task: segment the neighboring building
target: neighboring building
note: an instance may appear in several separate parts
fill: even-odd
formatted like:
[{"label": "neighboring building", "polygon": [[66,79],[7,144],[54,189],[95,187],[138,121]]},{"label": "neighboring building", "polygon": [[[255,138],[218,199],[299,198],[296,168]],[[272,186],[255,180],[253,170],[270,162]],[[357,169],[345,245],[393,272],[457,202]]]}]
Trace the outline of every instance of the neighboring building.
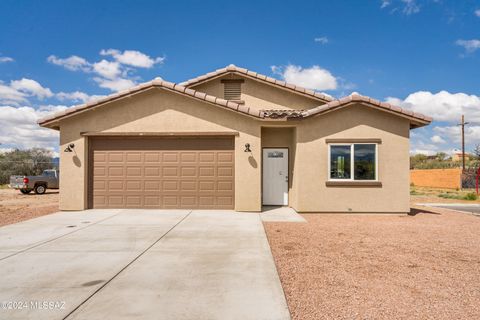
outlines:
[{"label": "neighboring building", "polygon": [[[453,162],[463,161],[463,156],[462,152],[454,152],[451,157]],[[468,153],[465,153],[465,160],[468,161],[472,158],[472,155]]]},{"label": "neighboring building", "polygon": [[90,208],[185,208],[234,209],[238,211],[262,211],[262,205],[287,205],[300,212],[409,212],[409,130],[430,124],[431,118],[362,96],[355,95],[336,100],[322,94],[231,65],[180,84],[154,80],[88,104],[77,106],[39,121],[41,126],[60,131],[61,158],[60,167],[62,173],[60,209],[65,210],[80,210]]}]

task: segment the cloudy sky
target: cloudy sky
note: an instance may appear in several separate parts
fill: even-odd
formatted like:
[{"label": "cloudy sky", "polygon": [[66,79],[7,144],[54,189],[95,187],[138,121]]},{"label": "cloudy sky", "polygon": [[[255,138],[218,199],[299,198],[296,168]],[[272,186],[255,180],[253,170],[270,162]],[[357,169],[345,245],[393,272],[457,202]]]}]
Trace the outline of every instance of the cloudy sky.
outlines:
[{"label": "cloudy sky", "polygon": [[458,123],[462,113],[470,123],[466,130],[467,151],[480,142],[480,1],[412,0],[288,1],[276,2],[260,0],[239,2],[223,1],[33,1],[1,0],[0,8],[0,149],[43,147],[58,150],[58,136],[55,131],[38,128],[36,119],[49,113],[91,100],[157,77],[170,81],[179,82],[225,66],[231,63],[338,97],[357,92],[432,116],[436,120],[428,127],[412,131],[412,152],[434,153],[440,151],[449,152],[459,147],[460,140]]}]

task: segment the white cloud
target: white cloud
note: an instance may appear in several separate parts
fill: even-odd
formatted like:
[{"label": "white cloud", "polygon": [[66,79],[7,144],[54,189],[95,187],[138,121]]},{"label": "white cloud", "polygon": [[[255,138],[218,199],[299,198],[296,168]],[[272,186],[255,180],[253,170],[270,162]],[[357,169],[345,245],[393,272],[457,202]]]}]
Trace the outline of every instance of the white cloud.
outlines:
[{"label": "white cloud", "polygon": [[42,106],[37,109],[30,107],[21,107],[17,108],[10,106],[0,106],[0,143],[3,144],[2,149],[9,148],[18,148],[20,149],[36,147],[42,147],[50,149],[54,146],[58,145],[58,132],[54,130],[39,127],[36,121],[51,112],[58,112],[67,108],[64,106]]},{"label": "white cloud", "polygon": [[326,36],[324,36],[320,37],[314,38],[314,41],[322,44],[326,44],[330,41],[329,40]]},{"label": "white cloud", "polygon": [[135,85],[135,82],[129,79],[120,78],[114,79],[108,79],[96,77],[94,81],[98,83],[100,87],[104,88],[109,89],[112,91],[119,91],[127,89]]},{"label": "white cloud", "polygon": [[442,144],[446,143],[446,142],[443,138],[438,135],[435,135],[430,138],[430,139],[433,143]]},{"label": "white cloud", "polygon": [[480,17],[480,9],[478,9],[474,11],[474,14],[478,17]]},{"label": "white cloud", "polygon": [[413,154],[420,154],[433,155],[440,151],[439,147],[438,145],[427,142],[418,139],[414,139],[416,140],[411,141],[411,148],[410,153]]},{"label": "white cloud", "polygon": [[26,97],[27,95],[7,85],[0,83],[0,103],[3,104],[8,104],[17,105],[20,103],[24,103],[28,102],[27,98]]},{"label": "white cloud", "polygon": [[9,85],[5,84],[0,81],[0,104],[7,105],[11,105],[18,106],[21,104],[29,104],[28,97],[35,97],[39,99],[49,98],[53,96],[52,91],[48,88],[43,87],[41,84],[34,80],[25,78],[18,80],[12,80]]},{"label": "white cloud", "polygon": [[281,76],[286,82],[298,85],[307,88],[317,90],[333,90],[337,88],[337,80],[328,70],[324,69],[319,66],[315,65],[309,68],[303,68],[300,66],[290,64],[284,67],[272,66],[271,68],[272,72]]},{"label": "white cloud", "polygon": [[[450,140],[459,145],[461,141],[461,127],[456,125],[452,126],[437,126],[433,128],[434,132],[448,138]],[[472,124],[474,125],[469,125],[465,126],[465,140],[467,144],[473,143],[474,144],[479,142],[480,136],[480,125],[476,125]]]},{"label": "white cloud", "polygon": [[426,91],[418,91],[407,96],[407,98],[403,100],[397,98],[389,97],[385,100],[390,103],[433,117],[437,121],[457,122],[460,121],[461,115],[464,114],[467,121],[478,123],[480,123],[480,97],[475,95],[470,95],[463,93],[450,93],[446,91],[441,91],[437,93],[433,93]]},{"label": "white cloud", "polygon": [[417,13],[420,11],[420,7],[416,2],[416,0],[401,0],[404,4],[404,6],[402,12],[407,15],[409,15]]},{"label": "white cloud", "polygon": [[109,49],[107,50],[101,50],[100,54],[105,56],[109,55],[113,57],[116,61],[122,64],[131,66],[135,67],[146,68],[150,68],[159,63],[163,63],[165,59],[164,57],[153,58],[139,51],[133,50],[126,50],[122,52],[118,50],[114,49]]},{"label": "white cloud", "polygon": [[71,56],[67,58],[59,58],[54,55],[52,55],[47,58],[47,61],[53,64],[61,66],[67,69],[72,71],[76,71],[81,70],[87,72],[90,70],[90,64],[88,61],[81,57],[74,55]]},{"label": "white cloud", "polygon": [[93,68],[94,72],[103,77],[109,79],[115,79],[119,77],[122,73],[121,67],[119,63],[117,62],[113,62],[105,60],[102,60],[98,62],[93,64]]},{"label": "white cloud", "polygon": [[0,56],[0,63],[13,62],[14,60],[13,58],[4,56]]},{"label": "white cloud", "polygon": [[418,0],[380,0],[381,5],[380,6],[381,10],[382,9],[389,7],[391,8],[390,13],[400,12],[406,15],[416,14],[416,13],[420,12],[420,6],[417,1]]},{"label": "white cloud", "polygon": [[479,49],[480,49],[480,40],[476,39],[468,40],[464,40],[460,39],[455,42],[456,45],[464,47],[467,53],[472,53]]},{"label": "white cloud", "polygon": [[[81,71],[87,73],[94,74],[93,80],[101,87],[113,91],[123,90],[131,87],[136,84],[136,78],[129,75],[134,71],[134,68],[150,68],[157,64],[163,63],[164,57],[153,58],[139,51],[133,50],[128,50],[122,51],[114,49],[100,50],[100,55],[107,57],[112,57],[113,61],[106,58],[96,62],[90,62],[83,58],[75,55],[67,58],[59,58],[52,54],[47,60],[52,63],[63,67],[72,71]],[[77,95],[77,101],[85,99]],[[66,98],[66,95],[60,95],[59,98]]]},{"label": "white cloud", "polygon": [[36,81],[31,79],[22,78],[21,80],[17,80],[11,81],[10,87],[16,90],[30,95],[35,96],[40,99],[48,98],[53,96],[52,92],[49,88],[45,88]]},{"label": "white cloud", "polygon": [[105,96],[101,95],[89,95],[83,92],[79,91],[74,91],[76,92],[68,92],[70,93],[64,92],[60,92],[55,95],[60,101],[64,101],[66,100],[74,102],[74,103],[81,102],[83,103],[99,99]]}]

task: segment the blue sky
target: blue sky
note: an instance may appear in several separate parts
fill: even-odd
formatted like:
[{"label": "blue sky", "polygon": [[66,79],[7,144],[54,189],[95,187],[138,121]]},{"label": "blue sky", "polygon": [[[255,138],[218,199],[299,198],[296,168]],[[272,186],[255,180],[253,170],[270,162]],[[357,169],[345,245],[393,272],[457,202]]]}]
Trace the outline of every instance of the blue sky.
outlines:
[{"label": "blue sky", "polygon": [[437,120],[427,128],[412,131],[412,152],[450,151],[459,146],[458,118],[463,112],[471,123],[467,130],[467,150],[480,142],[480,1],[405,0],[305,1],[119,1],[18,1],[2,0],[0,6],[0,149],[40,146],[57,150],[58,136],[55,131],[38,129],[35,120],[48,113],[157,77],[170,81],[179,82],[233,63],[261,73],[295,82],[338,97],[357,92],[432,116]]}]

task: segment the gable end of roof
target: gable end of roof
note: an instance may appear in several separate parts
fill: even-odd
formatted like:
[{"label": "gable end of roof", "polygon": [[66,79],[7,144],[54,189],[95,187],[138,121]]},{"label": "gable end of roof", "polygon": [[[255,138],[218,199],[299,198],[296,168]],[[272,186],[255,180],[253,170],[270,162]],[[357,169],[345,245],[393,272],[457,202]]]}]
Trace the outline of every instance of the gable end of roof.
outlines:
[{"label": "gable end of roof", "polygon": [[289,83],[284,81],[269,77],[247,69],[236,66],[232,64],[228,66],[216,70],[181,83],[179,84],[188,87],[195,86],[222,76],[229,73],[234,73],[259,81],[263,82],[300,94],[305,95],[311,98],[325,102],[328,102],[334,100],[332,98],[324,94]]},{"label": "gable end of roof", "polygon": [[131,88],[88,103],[72,107],[45,117],[36,122],[41,126],[47,127],[52,123],[77,114],[93,109],[102,105],[128,97],[154,88],[158,88],[179,94],[214,105],[250,116],[256,118],[262,118],[262,115],[260,111],[253,110],[250,108],[232,101],[230,101],[206,94],[171,82],[156,79],[149,82],[138,85]]},{"label": "gable end of roof", "polygon": [[354,103],[359,103],[401,116],[410,120],[411,128],[415,128],[430,124],[433,120],[433,118],[409,110],[403,109],[397,106],[364,96],[355,94],[354,95],[348,96],[311,109],[305,110],[302,114],[303,118],[307,118],[325,113],[341,108],[345,107]]}]

